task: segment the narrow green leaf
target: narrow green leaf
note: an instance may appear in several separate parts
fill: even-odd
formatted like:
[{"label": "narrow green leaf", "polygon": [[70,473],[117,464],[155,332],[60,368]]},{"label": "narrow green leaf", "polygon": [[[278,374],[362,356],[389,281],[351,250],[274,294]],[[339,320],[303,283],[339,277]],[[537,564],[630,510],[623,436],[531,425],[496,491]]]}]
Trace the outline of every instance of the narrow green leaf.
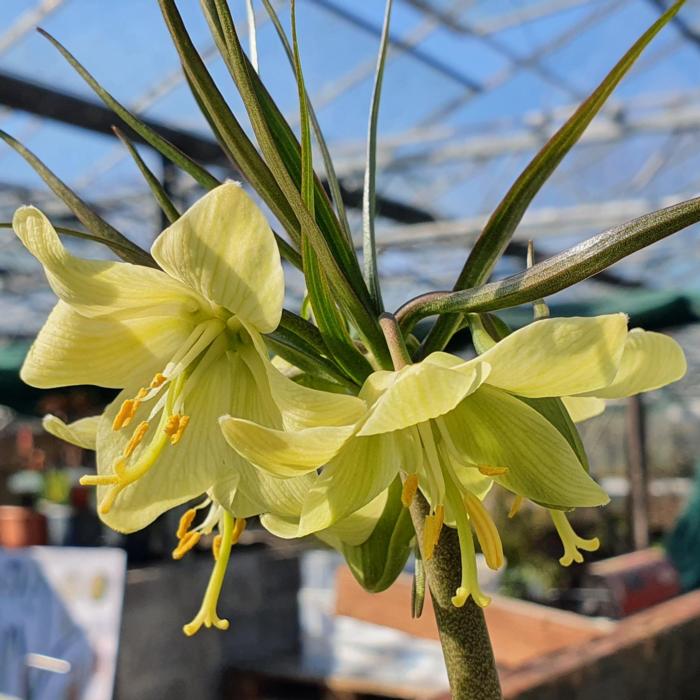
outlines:
[{"label": "narrow green leaf", "polygon": [[700,198],[695,198],[648,214],[610,229],[541,262],[523,272],[498,281],[470,289],[454,292],[435,292],[417,297],[402,306],[395,314],[405,334],[421,319],[432,315],[490,311],[524,304],[560,291],[594,275],[631,254],[700,221]]},{"label": "narrow green leaf", "polygon": [[[225,59],[246,107],[259,144],[282,191],[291,205],[329,280],[339,301],[347,311],[380,364],[388,367],[390,360],[376,319],[373,314],[369,294],[359,272],[359,266],[352,250],[348,251],[346,242],[332,211],[327,197],[321,189],[320,199],[316,188],[315,205],[324,200],[326,205],[318,214],[329,211],[335,221],[335,228],[330,221],[324,230],[333,234],[331,239],[326,237],[303,201],[297,183],[301,175],[300,167],[295,171],[296,182],[280,151],[280,144],[286,148],[287,156],[296,155],[298,165],[300,157],[298,141],[279,138],[290,129],[280,114],[281,123],[275,122],[277,129],[273,132],[269,120],[280,110],[265,111],[265,106],[271,109],[274,104],[252,69],[239,41],[228,6],[224,0],[202,0],[204,7],[209,6],[209,15],[215,9],[218,22],[209,22],[215,38],[220,31],[226,46]],[[165,12],[172,13],[174,8],[171,0],[158,0]]]},{"label": "narrow green leaf", "polygon": [[147,166],[136,149],[123,132],[115,126],[113,128],[114,133],[124,145],[140,171],[144,178],[159,206],[170,223],[174,222],[181,216],[167,194],[160,181]]},{"label": "narrow green leaf", "polygon": [[[107,246],[105,239],[88,232],[83,231],[67,227],[59,226],[53,226],[57,233]],[[119,243],[115,242],[111,242],[108,247],[115,252],[120,247],[124,256],[116,253],[128,261],[132,261],[129,257],[130,251],[129,247],[123,246]],[[0,222],[0,229],[13,229],[12,222]]]},{"label": "narrow green leaf", "polygon": [[80,222],[97,238],[103,243],[108,246],[120,257],[130,262],[151,267],[157,267],[156,263],[148,253],[132,242],[97,214],[74,192],[48,168],[37,156],[8,134],[0,129],[0,137],[26,161],[73,213]]},{"label": "narrow green leaf", "polygon": [[[373,369],[355,347],[347,331],[346,324],[335,303],[326,277],[304,228],[302,226],[302,260],[311,305],[321,333],[331,351],[331,355],[350,377],[360,385]],[[294,67],[299,97],[301,132],[301,194],[305,205],[313,218],[315,212],[314,201],[314,177],[310,125],[306,91],[300,57],[296,25],[296,9],[295,0],[291,0],[291,17]]]},{"label": "narrow green leaf", "polygon": [[205,169],[171,143],[156,132],[128,110],[100,85],[95,79],[62,44],[45,30],[38,27],[37,31],[50,41],[82,78],[110,109],[149,144],[181,169],[186,172],[205,189],[209,190],[221,183]]},{"label": "narrow green leaf", "polygon": [[228,106],[193,44],[175,4],[170,0],[159,0],[161,11],[178,53],[190,86],[200,107],[203,111],[224,151],[266,203],[296,244],[299,240],[299,224],[295,215],[270,170],[267,166]]},{"label": "narrow green leaf", "polygon": [[[316,139],[323,158],[324,166],[332,200],[338,214],[338,218],[348,243],[352,245],[352,236],[339,182],[326,140],[307,93],[307,103],[309,115]],[[294,59],[292,50],[280,20],[270,0],[262,0],[266,10],[273,24],[284,49],[292,69],[294,68]]]},{"label": "narrow green leaf", "polygon": [[[577,142],[610,95],[647,46],[663,27],[676,15],[685,1],[679,0],[668,9],[635,43],[594,91],[538,153],[518,178],[493,213],[476,242],[454,286],[454,290],[462,290],[484,283],[490,275],[496,262],[503,253],[530,203],[566,155]],[[445,346],[459,324],[459,316],[445,316],[437,321],[423,344],[420,355],[424,356]]]},{"label": "narrow green leaf", "polygon": [[375,233],[376,203],[376,159],[378,119],[384,70],[388,45],[392,4],[392,0],[387,0],[374,81],[368,130],[367,156],[364,180],[362,217],[363,223],[363,258],[365,279],[377,312],[382,313],[383,307],[378,272]]}]

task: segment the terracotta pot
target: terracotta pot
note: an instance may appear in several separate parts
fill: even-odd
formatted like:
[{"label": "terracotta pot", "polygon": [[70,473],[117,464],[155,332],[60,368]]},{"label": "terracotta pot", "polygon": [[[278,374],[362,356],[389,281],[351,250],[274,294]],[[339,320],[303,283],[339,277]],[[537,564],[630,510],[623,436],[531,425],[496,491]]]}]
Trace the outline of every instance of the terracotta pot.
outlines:
[{"label": "terracotta pot", "polygon": [[37,545],[45,545],[47,540],[46,518],[42,515],[29,508],[17,506],[0,506],[0,547],[16,548]]}]

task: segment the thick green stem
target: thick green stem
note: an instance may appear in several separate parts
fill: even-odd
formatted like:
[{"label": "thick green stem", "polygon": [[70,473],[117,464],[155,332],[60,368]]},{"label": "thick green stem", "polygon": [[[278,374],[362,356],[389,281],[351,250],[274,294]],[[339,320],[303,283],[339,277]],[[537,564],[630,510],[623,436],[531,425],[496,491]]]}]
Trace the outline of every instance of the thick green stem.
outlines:
[{"label": "thick green stem", "polygon": [[[460,583],[461,570],[459,541],[456,530],[444,526],[432,558],[424,562],[449,679],[453,700],[501,700],[502,696],[491,644],[482,609],[469,598],[464,606],[459,608],[452,605],[451,599]],[[414,499],[411,509],[411,515],[417,535],[418,542],[422,544],[424,519],[428,512],[428,505],[419,491]]]}]

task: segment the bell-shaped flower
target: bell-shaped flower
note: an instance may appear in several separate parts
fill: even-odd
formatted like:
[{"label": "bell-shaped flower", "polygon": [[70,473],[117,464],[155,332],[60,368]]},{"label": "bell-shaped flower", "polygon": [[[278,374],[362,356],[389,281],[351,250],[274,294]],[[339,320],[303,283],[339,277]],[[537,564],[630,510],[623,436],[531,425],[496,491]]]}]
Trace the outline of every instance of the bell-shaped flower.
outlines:
[{"label": "bell-shaped flower", "polygon": [[208,492],[240,519],[270,510],[297,512],[289,503],[305,492],[309,477],[284,482],[255,469],[226,445],[217,422],[220,415],[232,413],[278,428],[304,427],[306,418],[322,415],[334,425],[355,421],[362,404],[356,397],[334,396],[298,386],[271,367],[261,335],[275,329],[281,317],[284,288],[283,272],[274,237],[261,211],[237,183],[227,182],[208,193],[155,239],[151,252],[160,269],[119,262],[80,259],[65,249],[47,218],[33,207],[22,207],[14,216],[13,228],[28,250],[43,264],[49,282],[59,300],[29,352],[21,372],[24,382],[42,388],[87,384],[122,389],[100,418],[67,426],[54,417],[45,422],[48,429],[73,442],[95,443],[98,475],[83,478],[83,483],[97,485],[100,516],[113,529],[128,532],[144,527],[164,511]]},{"label": "bell-shaped flower", "polygon": [[293,432],[274,430],[242,417],[226,417],[220,421],[227,440],[245,459],[280,478],[310,474],[323,467],[304,499],[297,536],[323,529],[370,502],[400,473],[404,480],[404,501],[407,506],[419,488],[430,504],[422,545],[424,558],[431,558],[444,522],[457,528],[462,552],[462,582],[452,601],[462,606],[470,595],[481,606],[489,601],[478,587],[472,527],[489,565],[496,569],[504,562],[500,538],[482,499],[494,481],[519,496],[558,510],[605,504],[609,498],[585,471],[573,447],[554,425],[523,399],[586,395],[612,385],[620,369],[628,335],[626,316],[619,314],[600,317],[542,320],[515,332],[478,357],[466,362],[445,353],[434,353],[420,363],[395,372],[379,371],[370,376],[359,394],[368,407],[362,418],[352,425],[333,427],[322,424]]}]

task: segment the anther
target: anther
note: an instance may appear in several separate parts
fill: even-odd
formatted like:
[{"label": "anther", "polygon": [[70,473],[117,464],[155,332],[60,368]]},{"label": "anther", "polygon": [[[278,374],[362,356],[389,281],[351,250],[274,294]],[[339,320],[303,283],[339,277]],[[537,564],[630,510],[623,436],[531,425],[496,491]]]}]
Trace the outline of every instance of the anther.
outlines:
[{"label": "anther", "polygon": [[158,371],[153,378],[150,384],[150,388],[157,388],[161,386],[168,378],[163,374]]},{"label": "anther", "polygon": [[479,465],[478,468],[480,473],[486,476],[500,476],[505,474],[509,471],[507,467],[496,467],[488,465]]},{"label": "anther", "polygon": [[196,531],[192,531],[185,534],[185,535],[180,541],[178,545],[172,553],[172,558],[178,560],[183,558],[185,554],[191,550],[199,541],[201,537],[201,533]]},{"label": "anther", "polygon": [[138,426],[126,446],[123,453],[124,457],[127,458],[131,456],[136,448],[142,441],[148,430],[149,426],[148,421],[142,421]]},{"label": "anther", "polygon": [[167,418],[166,424],[164,428],[164,432],[172,438],[177,432],[179,428],[180,418],[181,418],[179,414],[172,414]]},{"label": "anther", "polygon": [[123,427],[127,426],[135,414],[140,402],[134,399],[128,399],[123,402],[117,414],[114,419],[112,427],[114,431],[118,431]]},{"label": "anther", "polygon": [[222,535],[218,534],[213,538],[212,545],[212,552],[214,559],[218,561],[221,547]]},{"label": "anther", "polygon": [[79,484],[86,486],[93,486],[112,485],[118,483],[119,477],[115,474],[107,474],[103,475],[84,475],[79,480]]},{"label": "anther", "polygon": [[415,474],[409,474],[406,478],[403,485],[401,497],[401,500],[404,507],[409,508],[416,494],[418,487],[418,476]]},{"label": "anther", "polygon": [[190,420],[190,416],[184,415],[179,417],[179,420],[174,434],[171,434],[170,441],[172,445],[177,444],[180,440]]},{"label": "anther", "polygon": [[236,518],[234,525],[232,535],[231,545],[237,544],[241,535],[246,528],[247,522],[245,518]]},{"label": "anther", "polygon": [[524,497],[520,495],[516,495],[512,503],[508,514],[508,518],[511,519],[517,515],[520,510],[522,506],[524,501]]},{"label": "anther", "polygon": [[149,391],[147,388],[141,387],[143,388],[140,388],[136,395],[135,400],[139,401],[147,397]]},{"label": "anther", "polygon": [[195,517],[197,512],[195,508],[191,508],[186,511],[181,517],[179,521],[179,525],[176,533],[176,537],[180,540],[186,535],[190,528]]},{"label": "anther", "polygon": [[435,512],[430,514],[425,517],[424,528],[423,546],[424,550],[423,555],[425,560],[432,559],[434,551],[440,536],[444,520],[444,505],[439,505],[435,508]]}]

